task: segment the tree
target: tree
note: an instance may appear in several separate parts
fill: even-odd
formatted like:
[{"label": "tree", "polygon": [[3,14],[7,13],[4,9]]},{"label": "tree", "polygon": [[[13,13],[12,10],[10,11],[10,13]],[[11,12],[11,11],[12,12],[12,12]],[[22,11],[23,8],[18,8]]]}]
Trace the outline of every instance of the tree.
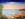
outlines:
[{"label": "tree", "polygon": [[0,19],[1,19],[2,13],[3,6],[0,4]]}]

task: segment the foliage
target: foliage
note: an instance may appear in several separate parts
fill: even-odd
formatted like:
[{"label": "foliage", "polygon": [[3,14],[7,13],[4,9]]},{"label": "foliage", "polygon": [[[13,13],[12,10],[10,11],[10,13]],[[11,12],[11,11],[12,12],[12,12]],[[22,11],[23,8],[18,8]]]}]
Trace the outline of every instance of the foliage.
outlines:
[{"label": "foliage", "polygon": [[0,4],[0,19],[1,19],[2,13],[3,6]]}]

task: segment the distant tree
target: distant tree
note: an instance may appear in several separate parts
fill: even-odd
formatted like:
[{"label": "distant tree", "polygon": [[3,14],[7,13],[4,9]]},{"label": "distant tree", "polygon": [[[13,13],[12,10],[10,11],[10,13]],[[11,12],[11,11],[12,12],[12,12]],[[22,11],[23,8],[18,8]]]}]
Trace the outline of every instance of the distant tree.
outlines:
[{"label": "distant tree", "polygon": [[0,4],[0,19],[1,19],[2,13],[3,6]]}]

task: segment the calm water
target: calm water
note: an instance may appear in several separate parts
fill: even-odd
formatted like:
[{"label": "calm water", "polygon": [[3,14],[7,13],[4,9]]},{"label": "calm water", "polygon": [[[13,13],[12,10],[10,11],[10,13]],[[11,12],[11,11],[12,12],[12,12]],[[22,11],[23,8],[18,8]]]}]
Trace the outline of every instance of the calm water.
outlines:
[{"label": "calm water", "polygon": [[4,15],[5,13],[6,15],[11,17],[13,14],[17,14],[22,12],[18,10],[9,9],[5,9],[2,11]]}]

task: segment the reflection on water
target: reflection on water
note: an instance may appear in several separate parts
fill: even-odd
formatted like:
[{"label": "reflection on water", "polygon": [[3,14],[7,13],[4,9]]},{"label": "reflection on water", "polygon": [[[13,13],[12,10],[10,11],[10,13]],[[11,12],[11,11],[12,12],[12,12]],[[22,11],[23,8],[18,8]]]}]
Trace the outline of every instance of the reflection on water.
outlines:
[{"label": "reflection on water", "polygon": [[[5,16],[3,16],[3,18],[0,19],[9,19],[9,18],[7,18],[7,16],[6,16],[7,14],[10,14],[10,15],[7,15],[10,16],[11,15],[11,12],[13,14],[12,12],[14,12],[17,11],[19,13],[19,12],[22,13],[20,12],[21,10],[19,11],[19,10],[8,10],[10,13],[7,13]],[[21,15],[19,17],[10,18],[10,19],[25,19],[25,15],[24,16],[21,16]],[[25,9],[23,9],[23,11],[25,13]],[[3,10],[4,11],[4,10]],[[7,10],[6,10],[7,11]],[[16,14],[17,14],[17,13]]]},{"label": "reflection on water", "polygon": [[11,17],[13,14],[18,14],[22,12],[16,9],[15,10],[13,9],[4,9],[3,11],[4,15],[5,13],[6,15]]}]

